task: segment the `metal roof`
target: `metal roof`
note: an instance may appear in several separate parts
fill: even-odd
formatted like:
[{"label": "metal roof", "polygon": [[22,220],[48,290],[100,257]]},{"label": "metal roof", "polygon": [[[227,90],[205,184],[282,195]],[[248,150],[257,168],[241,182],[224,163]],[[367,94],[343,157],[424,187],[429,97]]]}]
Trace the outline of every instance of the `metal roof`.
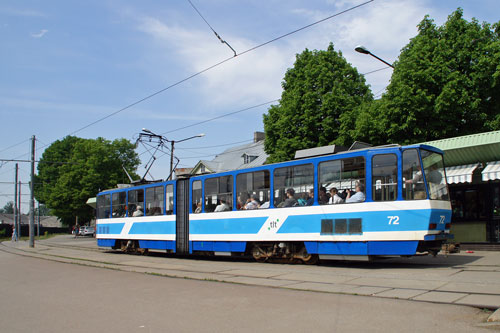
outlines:
[{"label": "metal roof", "polygon": [[500,131],[491,131],[493,132],[488,132],[451,138],[426,142],[424,144],[436,147],[444,151],[445,153],[445,165],[448,166],[471,164],[479,162],[485,163],[486,162],[500,160]]},{"label": "metal roof", "polygon": [[[255,142],[226,149],[225,151],[217,155],[212,161],[200,160],[193,169],[192,174],[196,174],[202,163],[210,171],[216,173],[232,170],[247,168],[263,165],[268,157],[264,150],[264,142],[263,140]],[[253,156],[257,157],[249,163],[244,163],[244,159],[243,155]]]}]

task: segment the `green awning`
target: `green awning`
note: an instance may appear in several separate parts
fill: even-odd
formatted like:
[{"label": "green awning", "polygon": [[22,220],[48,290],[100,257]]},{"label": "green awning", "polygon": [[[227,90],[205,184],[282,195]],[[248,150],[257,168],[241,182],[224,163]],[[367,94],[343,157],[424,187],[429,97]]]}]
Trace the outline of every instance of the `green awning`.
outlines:
[{"label": "green awning", "polygon": [[91,197],[93,198],[89,198],[86,203],[88,205],[95,209],[96,209],[96,197]]},{"label": "green awning", "polygon": [[445,166],[451,166],[472,164],[480,162],[484,163],[492,161],[496,161],[500,160],[500,131],[491,131],[493,132],[488,132],[451,138],[426,142],[422,144],[430,145],[445,151]]}]

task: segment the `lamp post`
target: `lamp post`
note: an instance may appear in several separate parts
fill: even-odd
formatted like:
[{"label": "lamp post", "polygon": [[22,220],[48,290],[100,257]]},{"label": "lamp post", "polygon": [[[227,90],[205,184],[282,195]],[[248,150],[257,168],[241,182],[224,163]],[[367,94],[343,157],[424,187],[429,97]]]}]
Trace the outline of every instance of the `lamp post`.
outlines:
[{"label": "lamp post", "polygon": [[167,180],[171,180],[173,177],[173,168],[174,150],[174,144],[186,141],[192,139],[205,136],[205,134],[203,133],[197,135],[180,140],[166,140],[169,141],[171,144],[171,151],[170,168],[170,172],[169,179]]},{"label": "lamp post", "polygon": [[384,63],[392,68],[394,68],[394,66],[386,61],[377,56],[372,53],[365,47],[361,45],[358,45],[355,49],[355,51],[359,52],[359,53],[371,55],[373,57]]}]

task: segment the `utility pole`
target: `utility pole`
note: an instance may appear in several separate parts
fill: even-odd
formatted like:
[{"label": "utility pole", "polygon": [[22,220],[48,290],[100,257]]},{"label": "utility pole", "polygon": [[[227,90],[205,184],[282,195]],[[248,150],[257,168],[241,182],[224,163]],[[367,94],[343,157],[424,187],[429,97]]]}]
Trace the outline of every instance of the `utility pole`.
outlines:
[{"label": "utility pole", "polygon": [[32,138],[31,151],[31,168],[30,195],[29,208],[30,206],[29,217],[29,247],[33,249],[35,245],[34,242],[34,183],[35,161],[35,137],[33,134]]},{"label": "utility pole", "polygon": [[37,237],[41,236],[40,235],[40,204],[41,203],[37,202],[38,206],[38,211],[37,226]]},{"label": "utility pole", "polygon": [[172,180],[173,178],[173,168],[174,150],[174,145],[175,141],[173,139],[171,142],[171,150],[170,167],[170,175],[168,180]]},{"label": "utility pole", "polygon": [[17,216],[19,228],[18,231],[18,236],[20,240],[21,235],[21,231],[22,225],[21,227],[22,220],[21,203],[22,205],[21,198],[21,193],[22,183],[20,180],[18,183],[18,198],[15,199],[18,201],[18,218]]},{"label": "utility pole", "polygon": [[17,202],[18,178],[18,163],[16,163],[15,166],[15,179],[14,186],[15,184],[14,199],[14,212],[13,210],[14,218],[14,227],[16,230],[16,239],[14,240],[18,241],[19,237],[19,229],[18,210]]}]

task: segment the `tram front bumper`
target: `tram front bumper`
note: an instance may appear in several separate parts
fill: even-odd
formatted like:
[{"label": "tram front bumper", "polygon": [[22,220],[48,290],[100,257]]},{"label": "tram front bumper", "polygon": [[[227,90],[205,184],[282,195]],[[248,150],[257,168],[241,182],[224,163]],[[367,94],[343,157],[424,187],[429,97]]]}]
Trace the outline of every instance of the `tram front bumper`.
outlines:
[{"label": "tram front bumper", "polygon": [[454,235],[453,234],[441,232],[442,233],[436,234],[429,234],[424,236],[424,241],[428,241],[445,240],[454,239]]}]

